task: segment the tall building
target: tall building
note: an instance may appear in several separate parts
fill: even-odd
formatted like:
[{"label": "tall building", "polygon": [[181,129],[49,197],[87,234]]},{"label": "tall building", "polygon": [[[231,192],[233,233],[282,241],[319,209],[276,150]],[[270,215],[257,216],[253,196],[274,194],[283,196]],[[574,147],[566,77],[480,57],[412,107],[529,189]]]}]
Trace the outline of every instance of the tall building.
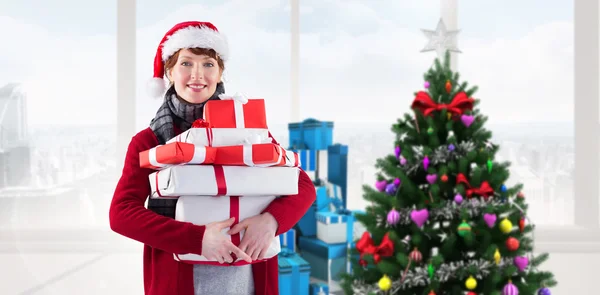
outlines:
[{"label": "tall building", "polygon": [[26,101],[25,95],[21,90],[18,84],[11,83],[6,85],[0,89],[0,188],[19,186],[24,186],[30,183],[30,148],[27,132]]}]

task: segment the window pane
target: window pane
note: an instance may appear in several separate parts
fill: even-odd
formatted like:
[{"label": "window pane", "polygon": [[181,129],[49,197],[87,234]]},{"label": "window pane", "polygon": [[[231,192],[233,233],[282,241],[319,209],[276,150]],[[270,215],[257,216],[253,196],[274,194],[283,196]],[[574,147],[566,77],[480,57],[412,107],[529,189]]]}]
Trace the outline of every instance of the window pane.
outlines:
[{"label": "window pane", "polygon": [[509,184],[518,182],[524,184],[524,192],[529,204],[528,216],[537,224],[573,224],[574,130],[573,119],[574,97],[573,1],[551,2],[537,0],[524,2],[511,0],[499,2],[460,1],[459,6],[459,21],[461,32],[459,36],[459,46],[463,53],[459,55],[458,64],[462,78],[479,87],[477,98],[481,99],[480,107],[483,113],[489,116],[489,129],[493,132],[495,143],[500,144],[501,161],[511,161],[511,174]]},{"label": "window pane", "polygon": [[377,159],[389,154],[393,150],[394,134],[389,130],[398,117],[408,111],[414,90],[422,84],[422,77],[432,60],[432,55],[419,52],[426,43],[420,28],[428,28],[436,24],[440,10],[439,1],[378,1],[373,3],[365,1],[302,1],[300,5],[300,76],[301,118],[311,117],[321,120],[334,121],[334,142],[349,145],[348,181],[348,207],[352,209],[365,209],[366,203],[362,196],[362,184],[374,185],[376,170],[374,166]]},{"label": "window pane", "polygon": [[108,228],[108,206],[115,186],[116,90],[116,7],[113,1],[70,2],[66,5],[36,1],[35,8],[25,1],[10,1],[0,5],[0,26],[11,46],[0,46],[0,142],[0,230],[7,230],[18,236],[19,242],[26,243],[33,235],[30,230],[61,230],[77,228]]},{"label": "window pane", "polygon": [[153,62],[158,44],[166,32],[177,23],[188,20],[209,21],[228,37],[231,59],[225,66],[224,78],[226,92],[233,94],[237,92],[243,93],[251,97],[261,97],[266,99],[267,120],[274,137],[281,142],[286,142],[287,134],[287,124],[289,120],[290,97],[290,9],[287,1],[220,1],[204,2],[200,5],[195,1],[186,1],[173,7],[172,11],[165,11],[164,2],[151,5],[138,1],[137,14],[138,18],[137,61],[138,84],[137,99],[137,128],[141,130],[147,127],[163,100],[148,97],[145,87],[153,72]]}]

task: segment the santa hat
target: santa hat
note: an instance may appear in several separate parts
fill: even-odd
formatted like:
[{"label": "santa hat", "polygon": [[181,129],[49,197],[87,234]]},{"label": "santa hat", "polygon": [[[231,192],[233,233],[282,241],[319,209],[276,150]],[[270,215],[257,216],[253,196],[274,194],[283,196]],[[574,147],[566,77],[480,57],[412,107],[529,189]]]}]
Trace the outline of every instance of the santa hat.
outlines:
[{"label": "santa hat", "polygon": [[213,49],[225,63],[229,56],[229,51],[227,39],[214,25],[208,22],[189,21],[177,24],[167,32],[161,41],[157,49],[154,61],[154,74],[149,84],[149,93],[154,97],[161,97],[166,90],[164,78],[164,65],[167,60],[180,49],[189,48],[200,48]]}]

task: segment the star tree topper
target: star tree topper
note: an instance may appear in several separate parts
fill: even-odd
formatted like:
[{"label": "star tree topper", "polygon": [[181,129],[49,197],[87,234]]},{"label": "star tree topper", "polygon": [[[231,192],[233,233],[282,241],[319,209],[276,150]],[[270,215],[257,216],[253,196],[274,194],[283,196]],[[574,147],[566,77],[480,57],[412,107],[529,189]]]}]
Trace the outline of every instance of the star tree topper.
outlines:
[{"label": "star tree topper", "polygon": [[436,51],[439,58],[443,58],[446,50],[453,52],[462,53],[456,46],[456,37],[460,30],[447,30],[447,29],[442,19],[440,19],[437,26],[436,30],[434,31],[422,29],[422,31],[429,40],[425,47],[420,52]]}]

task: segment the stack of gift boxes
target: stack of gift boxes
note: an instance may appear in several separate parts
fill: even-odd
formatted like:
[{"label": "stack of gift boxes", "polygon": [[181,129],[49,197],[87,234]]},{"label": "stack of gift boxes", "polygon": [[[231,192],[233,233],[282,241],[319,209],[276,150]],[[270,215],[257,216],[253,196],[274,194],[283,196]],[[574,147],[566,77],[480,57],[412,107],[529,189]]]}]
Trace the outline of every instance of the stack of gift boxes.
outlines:
[{"label": "stack of gift boxes", "polygon": [[[299,158],[296,153],[285,150],[271,138],[267,128],[264,99],[246,99],[240,96],[222,96],[220,100],[206,102],[204,110],[204,120],[195,121],[191,128],[166,143],[140,153],[140,167],[157,170],[150,174],[151,198],[178,199],[175,210],[175,220],[201,225],[226,220],[235,216],[235,221],[232,227],[243,219],[259,214],[278,196],[293,195],[298,193]],[[196,254],[186,253],[175,253],[173,259],[186,263],[199,264],[222,265],[218,262]],[[279,237],[275,237],[265,255],[265,259],[278,255],[281,250]],[[245,231],[230,236],[232,243],[237,246],[243,238]],[[229,266],[243,265],[248,263],[240,259],[235,259]]]},{"label": "stack of gift boxes", "polygon": [[333,122],[321,122],[314,119],[308,119],[302,122],[289,124],[290,141],[288,149],[297,153],[300,158],[301,168],[306,171],[312,179],[317,193],[317,197],[315,202],[293,230],[280,237],[282,245],[292,251],[298,252],[302,258],[309,263],[311,279],[310,294],[326,294],[330,291],[334,291],[340,279],[340,275],[351,271],[350,249],[354,247],[354,243],[361,230],[361,225],[355,222],[354,212],[347,210],[346,194],[347,182],[347,164],[348,146],[339,144],[333,144],[332,128]]}]

